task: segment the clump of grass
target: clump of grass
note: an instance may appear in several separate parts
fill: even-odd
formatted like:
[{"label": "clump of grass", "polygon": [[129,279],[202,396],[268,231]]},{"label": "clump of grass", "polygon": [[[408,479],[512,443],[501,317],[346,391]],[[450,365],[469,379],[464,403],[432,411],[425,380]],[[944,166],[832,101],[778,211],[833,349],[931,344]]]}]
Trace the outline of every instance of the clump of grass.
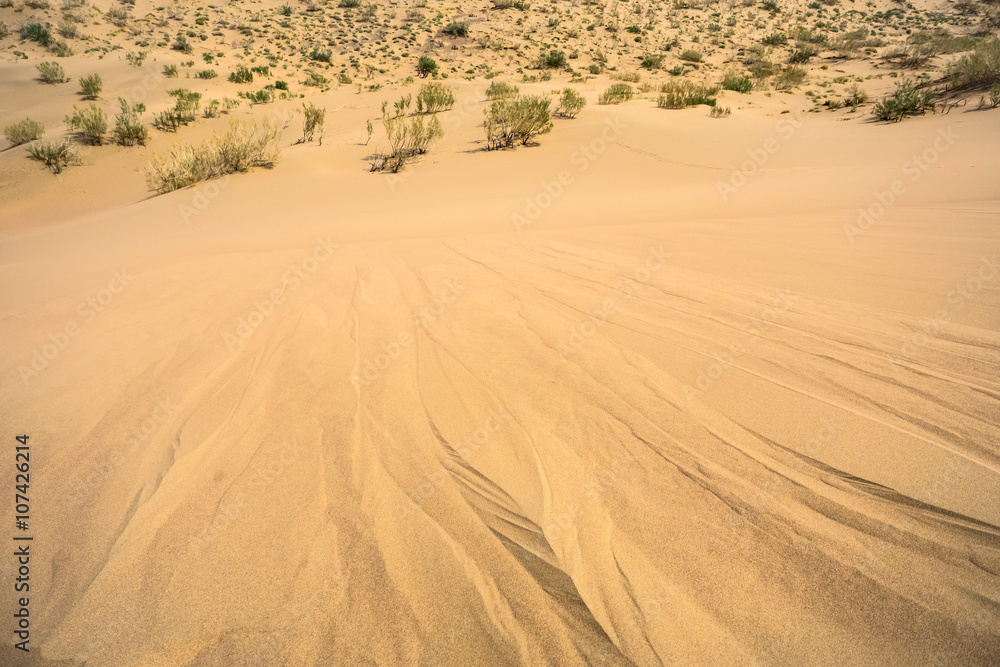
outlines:
[{"label": "clump of grass", "polygon": [[916,115],[922,115],[928,109],[933,109],[936,95],[930,88],[919,89],[913,80],[904,80],[896,84],[896,89],[893,94],[876,103],[871,111],[877,119],[885,121],[898,122],[907,116]]},{"label": "clump of grass", "polygon": [[488,100],[504,99],[514,97],[518,95],[519,91],[518,87],[502,81],[493,80],[485,93]]},{"label": "clump of grass", "polygon": [[656,70],[661,68],[665,59],[665,55],[661,54],[647,54],[642,59],[640,65],[642,67],[649,70]]},{"label": "clump of grass", "polygon": [[221,101],[218,99],[213,99],[206,104],[204,108],[203,114],[205,118],[213,118],[217,117],[222,113],[228,114],[231,110],[239,105],[241,101],[225,97]]},{"label": "clump of grass", "polygon": [[11,144],[15,146],[24,144],[41,138],[44,133],[44,126],[39,122],[26,117],[24,120],[13,123],[4,128],[4,135]]},{"label": "clump of grass", "polygon": [[312,61],[332,63],[333,55],[332,50],[318,47],[314,47],[310,52],[309,56]]},{"label": "clump of grass", "polygon": [[664,83],[660,89],[660,94],[657,100],[657,106],[661,108],[678,109],[703,104],[710,106],[716,106],[715,96],[719,91],[719,87],[699,84],[686,80],[675,80]]},{"label": "clump of grass", "polygon": [[751,77],[732,70],[725,72],[722,82],[722,89],[742,93],[747,93],[751,92],[753,86]]},{"label": "clump of grass", "polygon": [[455,37],[468,37],[468,23],[462,22],[451,22],[443,28],[443,33]]},{"label": "clump of grass", "polygon": [[804,68],[792,65],[787,67],[775,76],[774,83],[775,88],[779,90],[791,89],[800,85],[807,79],[807,72]]},{"label": "clump of grass", "polygon": [[39,78],[43,83],[52,84],[63,83],[69,81],[62,67],[59,63],[49,61],[40,63],[36,67],[39,74]]},{"label": "clump of grass", "polygon": [[88,107],[81,109],[74,106],[73,113],[66,116],[65,121],[68,128],[79,133],[85,143],[92,145],[100,145],[104,143],[104,138],[108,131],[108,124],[107,115],[95,104],[91,103]]},{"label": "clump of grass", "polygon": [[201,93],[183,89],[168,90],[169,95],[175,98],[175,103],[174,107],[161,112],[154,117],[154,127],[163,131],[176,131],[180,125],[186,125],[194,121],[200,107]]},{"label": "clump of grass", "polygon": [[103,86],[101,77],[97,74],[93,74],[79,79],[80,85],[85,99],[93,100],[98,98]]},{"label": "clump of grass", "polygon": [[551,100],[543,96],[518,96],[520,97],[496,100],[485,110],[484,128],[486,133],[488,150],[513,147],[516,142],[525,145],[539,135],[549,132],[552,128],[550,108]]},{"label": "clump of grass", "polygon": [[51,169],[55,174],[59,174],[66,166],[80,164],[80,159],[75,146],[67,138],[60,141],[38,141],[28,146],[29,157],[43,163]]},{"label": "clump of grass", "polygon": [[615,80],[633,83],[638,83],[641,79],[639,72],[612,72],[609,76],[610,78]]},{"label": "clump of grass", "polygon": [[418,113],[424,112],[429,113],[433,113],[451,108],[455,102],[455,97],[452,89],[442,83],[436,82],[431,82],[423,85],[420,90],[416,98],[416,109]]},{"label": "clump of grass", "polygon": [[850,85],[846,90],[846,96],[844,102],[845,105],[852,107],[852,111],[856,111],[858,106],[867,102],[869,98],[868,93],[856,82]]},{"label": "clump of grass", "polygon": [[197,72],[195,76],[199,79],[211,79],[217,77],[217,72],[213,69],[205,69]]},{"label": "clump of grass", "polygon": [[318,107],[310,103],[303,103],[304,122],[302,138],[300,142],[311,142],[314,138],[317,131],[320,135],[318,144],[322,146],[323,130],[325,122],[326,107]]},{"label": "clump of grass", "polygon": [[244,123],[234,120],[228,132],[217,134],[196,148],[188,144],[179,144],[167,155],[154,155],[146,170],[146,176],[149,187],[161,195],[205,180],[247,171],[256,167],[272,167],[280,156],[279,140],[280,128],[267,122],[259,126],[255,123]]},{"label": "clump of grass", "polygon": [[977,44],[973,53],[964,55],[947,67],[946,74],[948,81],[948,86],[952,88],[967,87],[985,87],[1000,80],[1000,38],[993,37]]},{"label": "clump of grass", "polygon": [[688,49],[684,50],[680,56],[681,60],[689,62],[701,62],[702,58],[702,55],[698,50]]},{"label": "clump of grass", "polygon": [[21,27],[19,33],[21,39],[34,41],[42,46],[47,47],[52,43],[52,37],[48,25],[43,25],[37,22],[28,22]]},{"label": "clump of grass", "polygon": [[631,100],[634,94],[633,88],[628,83],[614,83],[599,95],[599,104],[603,105],[614,104],[619,104]]},{"label": "clump of grass", "polygon": [[728,107],[712,106],[710,113],[710,117],[715,118],[724,118],[730,116],[731,112],[730,108]]},{"label": "clump of grass", "polygon": [[124,146],[145,145],[149,138],[149,129],[139,121],[139,114],[146,110],[143,103],[131,104],[123,97],[119,97],[120,112],[116,115],[114,128],[112,135],[118,144]]},{"label": "clump of grass", "polygon": [[443,129],[437,116],[432,116],[426,124],[422,115],[408,120],[401,116],[383,118],[383,123],[390,146],[389,151],[376,153],[371,161],[371,171],[390,171],[394,173],[400,171],[413,156],[425,153],[431,144],[443,137]]},{"label": "clump of grass", "polygon": [[586,104],[586,100],[583,96],[573,88],[567,87],[563,91],[559,104],[556,110],[556,114],[568,118],[574,118],[582,109]]},{"label": "clump of grass", "polygon": [[[139,51],[137,52],[128,52],[126,55],[126,59],[132,66],[137,68],[142,66],[149,53],[148,51]],[[168,68],[173,68],[174,74],[169,76],[176,76],[176,65],[169,65],[164,67],[165,74]]]},{"label": "clump of grass", "polygon": [[805,44],[795,49],[790,53],[788,62],[792,64],[800,64],[808,62],[811,58],[816,56],[819,52],[818,48],[810,44]]},{"label": "clump of grass", "polygon": [[768,35],[762,40],[765,45],[772,46],[781,46],[787,44],[788,39],[787,36],[781,33],[773,33]]},{"label": "clump of grass", "polygon": [[273,102],[275,99],[275,94],[273,88],[268,86],[258,91],[245,92],[241,91],[238,94],[252,104],[264,104]]},{"label": "clump of grass", "polygon": [[163,73],[166,77],[171,78],[176,78],[178,75],[178,70],[177,65],[172,64],[168,65],[164,65],[163,69]]},{"label": "clump of grass", "polygon": [[241,64],[237,66],[236,70],[229,74],[228,80],[233,83],[242,84],[252,83],[254,78],[252,73],[249,68]]},{"label": "clump of grass", "polygon": [[567,62],[565,54],[563,51],[552,50],[539,56],[535,64],[536,68],[541,69],[553,69],[566,67]]}]

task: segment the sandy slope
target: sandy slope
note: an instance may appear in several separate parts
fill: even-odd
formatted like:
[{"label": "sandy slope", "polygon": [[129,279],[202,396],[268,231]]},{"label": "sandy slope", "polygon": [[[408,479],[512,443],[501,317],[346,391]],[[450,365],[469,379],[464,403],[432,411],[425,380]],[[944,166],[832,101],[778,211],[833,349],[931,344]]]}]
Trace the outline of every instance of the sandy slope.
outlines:
[{"label": "sandy slope", "polygon": [[[695,110],[665,114],[647,103],[589,108],[577,120],[560,122],[541,146],[496,155],[477,151],[481,102],[447,113],[443,145],[395,182],[364,172],[363,119],[374,110],[331,94],[325,145],[288,147],[280,168],[147,200],[119,192],[84,217],[54,198],[56,184],[4,199],[5,234],[0,251],[3,416],[8,430],[31,433],[35,495],[34,636],[46,659],[86,665],[351,664],[994,664],[1000,649],[1000,280],[997,175],[1000,156],[994,113],[956,113],[887,127],[812,119],[789,133],[778,110],[714,121]],[[85,189],[136,175],[110,155],[93,153],[103,168],[68,170],[58,186]],[[743,187],[723,199],[718,186],[771,137],[780,145]],[[858,235],[857,212],[897,178],[905,185],[897,203]],[[949,129],[959,137],[914,177],[905,167]],[[67,343],[35,374],[24,371],[52,339]],[[550,206],[543,195],[564,169],[571,177]],[[51,212],[43,225],[25,214],[31,200]],[[588,160],[578,152],[603,134],[608,142]]]}]

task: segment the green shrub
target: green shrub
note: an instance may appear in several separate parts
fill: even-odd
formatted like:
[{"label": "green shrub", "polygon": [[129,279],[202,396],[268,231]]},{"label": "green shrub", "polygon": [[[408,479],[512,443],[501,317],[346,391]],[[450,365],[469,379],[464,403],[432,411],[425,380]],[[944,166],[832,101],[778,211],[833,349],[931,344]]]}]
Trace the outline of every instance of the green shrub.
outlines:
[{"label": "green shrub", "polygon": [[86,109],[73,108],[73,113],[66,116],[65,122],[69,129],[80,133],[85,143],[92,145],[101,145],[108,130],[107,115],[95,104],[91,103]]},{"label": "green shrub", "polygon": [[768,35],[763,39],[763,43],[770,46],[779,46],[787,44],[788,39],[787,36],[781,33],[773,33]]},{"label": "green shrub", "polygon": [[519,91],[518,87],[502,81],[493,80],[485,93],[488,100],[504,99],[516,96]]},{"label": "green shrub", "polygon": [[302,85],[313,87],[322,87],[328,84],[330,82],[326,77],[319,73],[314,71],[308,71],[306,74],[306,79],[302,81]]},{"label": "green shrub", "polygon": [[49,84],[63,83],[69,81],[61,65],[55,62],[42,62],[35,66],[39,74],[39,79],[43,82]]},{"label": "green shrub", "polygon": [[172,65],[165,65],[163,68],[163,72],[165,76],[172,78],[176,78],[178,75],[178,69],[176,65],[170,64]]},{"label": "green shrub", "polygon": [[93,100],[97,99],[102,89],[102,78],[97,74],[92,74],[92,75],[80,78],[81,90],[85,99]]},{"label": "green shrub", "polygon": [[700,62],[702,59],[702,54],[695,50],[689,49],[682,52],[680,56],[681,60],[692,62]]},{"label": "green shrub", "polygon": [[418,67],[432,75],[437,73],[438,67],[436,62],[430,57],[425,55],[420,57],[418,61]]},{"label": "green shrub", "polygon": [[777,75],[774,80],[775,89],[782,90],[793,88],[802,84],[806,79],[807,73],[804,68],[796,66],[788,66]]},{"label": "green shrub", "polygon": [[333,55],[332,50],[315,47],[310,52],[309,56],[312,61],[332,63]]},{"label": "green shrub", "polygon": [[715,118],[722,118],[727,117],[732,113],[729,107],[712,106],[710,113],[710,117]]},{"label": "green shrub", "polygon": [[578,92],[574,88],[566,87],[563,91],[559,104],[556,110],[556,114],[568,118],[574,118],[582,109],[586,104],[586,99]]},{"label": "green shrub", "polygon": [[455,102],[455,97],[452,89],[442,83],[436,82],[431,82],[423,85],[418,94],[416,100],[416,108],[418,113],[433,113],[451,108]]},{"label": "green shrub", "polygon": [[194,121],[200,107],[201,93],[183,89],[168,90],[169,95],[175,98],[175,104],[173,108],[161,112],[154,117],[154,127],[164,131],[176,131],[180,125],[186,125]]},{"label": "green shrub", "polygon": [[997,108],[1000,104],[1000,83],[995,83],[990,87],[989,92],[989,97],[992,108]]},{"label": "green shrub", "polygon": [[41,138],[44,133],[44,127],[41,123],[28,118],[5,127],[4,135],[11,144],[15,146],[24,144]]},{"label": "green shrub", "polygon": [[303,104],[304,121],[303,128],[303,135],[299,143],[310,142],[313,140],[317,131],[320,133],[319,145],[322,145],[323,132],[325,121],[325,117],[326,111],[325,107],[318,107],[309,102]]},{"label": "green shrub", "polygon": [[115,141],[120,145],[124,146],[145,145],[149,138],[149,129],[140,122],[138,115],[146,109],[143,103],[131,104],[123,97],[119,97],[120,112],[116,116],[114,129],[112,133]]},{"label": "green shrub", "polygon": [[186,34],[178,33],[171,47],[174,50],[180,51],[186,54],[189,54],[193,52],[193,48],[187,40]]},{"label": "green shrub", "polygon": [[649,54],[644,56],[640,64],[644,68],[650,70],[655,70],[661,68],[665,59],[664,54]]},{"label": "green shrub", "polygon": [[10,29],[5,22],[0,21],[0,39],[4,39],[10,35]]},{"label": "green shrub", "polygon": [[868,93],[856,82],[850,85],[846,90],[847,95],[844,101],[844,104],[850,106],[855,110],[858,106],[867,102],[869,98]]},{"label": "green shrub", "polygon": [[445,34],[456,37],[468,37],[468,24],[464,22],[451,22],[443,28],[444,35]]},{"label": "green shrub", "polygon": [[338,83],[343,84],[351,84],[352,80],[350,76],[345,72],[340,72],[337,76]]},{"label": "green shrub", "polygon": [[800,64],[808,62],[813,57],[819,54],[819,50],[814,46],[807,44],[793,50],[789,56],[789,63],[796,64]]},{"label": "green shrub", "polygon": [[279,14],[287,17],[291,16],[293,11],[291,7],[287,5],[281,5],[278,9]]},{"label": "green shrub", "polygon": [[233,121],[228,132],[215,135],[198,147],[185,144],[175,147],[169,155],[154,155],[147,168],[146,177],[150,188],[162,194],[205,180],[221,177],[233,173],[245,172],[255,167],[271,167],[281,154],[278,145],[281,129],[266,122],[261,126]]},{"label": "green shrub", "polygon": [[599,104],[603,105],[612,104],[619,104],[631,100],[634,94],[633,88],[628,83],[614,83],[599,96]]},{"label": "green shrub", "polygon": [[277,79],[274,84],[275,90],[289,91],[289,86],[287,82],[281,79]]},{"label": "green shrub", "polygon": [[552,128],[549,98],[541,96],[523,96],[515,98],[496,100],[485,111],[484,127],[486,132],[488,150],[513,147],[519,141],[523,146],[539,135],[549,132]]},{"label": "green shrub", "polygon": [[249,68],[241,64],[229,75],[228,80],[231,82],[239,84],[245,84],[252,83],[254,78],[252,73]]},{"label": "green shrub", "polygon": [[80,164],[80,159],[75,146],[67,138],[60,141],[39,141],[29,145],[28,150],[30,158],[43,162],[47,166],[56,174],[60,173],[64,168],[71,165]]},{"label": "green shrub", "polygon": [[750,77],[746,75],[730,70],[725,73],[723,78],[722,85],[722,89],[743,93],[749,93],[752,89],[752,81]]},{"label": "green shrub", "polygon": [[947,67],[946,74],[949,87],[955,88],[968,86],[972,87],[987,86],[1000,80],[1000,38],[993,37],[977,44],[973,53],[964,55]]},{"label": "green shrub", "polygon": [[565,53],[562,51],[551,50],[549,53],[541,55],[536,63],[536,67],[540,69],[551,68],[561,68],[565,67],[567,63]]},{"label": "green shrub", "polygon": [[613,72],[608,76],[615,80],[633,83],[638,83],[641,79],[639,72]]},{"label": "green shrub", "polygon": [[898,122],[907,116],[924,114],[927,109],[933,109],[936,95],[930,88],[919,89],[913,80],[904,80],[896,84],[896,89],[893,94],[876,103],[873,108],[872,113],[878,120]]},{"label": "green shrub", "polygon": [[252,104],[264,104],[274,102],[275,96],[273,89],[269,87],[265,87],[258,91],[245,93],[241,91],[239,94],[246,99]]},{"label": "green shrub", "polygon": [[22,40],[30,40],[36,42],[42,46],[48,47],[51,43],[52,39],[48,24],[44,25],[37,22],[30,22],[25,24],[20,28],[19,35]]},{"label": "green shrub", "polygon": [[360,0],[340,0],[338,7],[342,8],[357,8],[360,4]]},{"label": "green shrub", "polygon": [[719,92],[719,86],[708,86],[685,80],[677,80],[664,83],[660,89],[660,95],[657,100],[657,106],[661,108],[678,109],[703,104],[711,106],[716,106],[716,100],[713,96]]},{"label": "green shrub", "polygon": [[[138,68],[142,66],[145,60],[148,55],[148,51],[141,51],[137,52],[130,52],[126,54],[127,61],[133,66]],[[165,66],[164,70],[166,71],[167,67],[174,67],[174,76],[176,76],[176,66]]]},{"label": "green shrub", "polygon": [[437,116],[432,116],[426,124],[422,115],[408,120],[401,116],[383,118],[383,123],[390,146],[389,151],[376,153],[371,164],[371,170],[397,172],[401,170],[409,159],[416,155],[425,153],[431,144],[443,137],[443,129]]},{"label": "green shrub", "polygon": [[270,77],[271,75],[270,70],[268,66],[255,66],[250,68],[251,72],[259,75],[265,77]]},{"label": "green shrub", "polygon": [[204,69],[206,70],[201,70],[196,74],[196,78],[201,79],[211,79],[217,77],[217,72],[213,69]]}]

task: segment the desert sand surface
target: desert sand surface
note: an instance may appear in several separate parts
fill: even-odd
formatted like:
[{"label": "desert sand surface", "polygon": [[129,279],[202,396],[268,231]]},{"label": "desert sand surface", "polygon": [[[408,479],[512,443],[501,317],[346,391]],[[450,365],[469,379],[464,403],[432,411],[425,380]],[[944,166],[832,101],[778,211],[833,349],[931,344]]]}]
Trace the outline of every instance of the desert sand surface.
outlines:
[{"label": "desert sand surface", "polygon": [[[385,144],[380,105],[421,89],[406,58],[354,82],[315,89],[292,83],[293,96],[198,120],[170,134],[153,128],[147,146],[80,146],[81,163],[55,175],[16,146],[0,151],[0,410],[4,431],[1,497],[14,496],[16,434],[31,436],[30,531],[16,530],[14,502],[5,501],[3,539],[31,534],[30,654],[14,648],[16,559],[0,558],[3,665],[997,665],[1000,655],[1000,110],[962,107],[890,123],[874,122],[867,106],[818,110],[803,88],[717,94],[733,114],[712,119],[704,105],[668,111],[646,94],[619,105],[597,103],[613,80],[605,70],[574,85],[589,104],[528,147],[484,151],[485,68],[501,68],[522,93],[546,95],[570,85],[568,72],[534,83],[513,72],[529,62],[525,47],[489,49],[428,35],[422,51],[475,75],[447,77],[456,102],[439,116],[444,138],[398,173],[370,173],[368,162]],[[237,97],[225,75],[243,56],[227,27],[219,79],[164,79],[159,69],[187,57],[154,45],[143,68],[83,48],[60,60],[74,83],[47,85],[35,81],[44,50],[13,35],[0,44],[0,126],[31,116],[54,138],[78,97],[76,77],[100,72],[105,88],[97,102],[112,113],[116,97],[140,91],[149,115],[168,107],[173,86]],[[152,155],[226,131],[232,119],[275,123],[282,152],[277,164],[157,195],[142,175]],[[526,27],[479,4],[389,6],[467,21],[494,39],[514,42]],[[876,57],[837,59],[828,54],[810,61],[810,80],[856,73],[877,100],[894,88]],[[719,77],[731,54],[770,31],[746,20],[747,6],[720,5],[740,22],[698,73]],[[301,142],[301,93],[327,110],[322,141]],[[614,64],[636,59],[631,34],[598,29]],[[91,44],[117,44],[129,34],[104,21],[90,21]],[[142,18],[163,10],[138,0],[125,27],[142,37]],[[564,9],[588,45],[585,3]],[[702,30],[712,8],[672,19]],[[643,80],[668,81],[671,74],[642,70]],[[251,10],[275,15],[276,4],[256,3]],[[524,15],[547,31],[537,7]]]}]

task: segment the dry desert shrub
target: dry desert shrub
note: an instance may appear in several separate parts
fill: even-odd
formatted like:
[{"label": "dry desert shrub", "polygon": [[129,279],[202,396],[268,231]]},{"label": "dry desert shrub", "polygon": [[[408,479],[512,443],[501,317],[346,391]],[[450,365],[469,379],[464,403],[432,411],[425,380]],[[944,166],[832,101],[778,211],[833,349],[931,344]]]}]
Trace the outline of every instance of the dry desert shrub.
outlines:
[{"label": "dry desert shrub", "polygon": [[44,126],[39,122],[26,117],[24,120],[16,122],[5,127],[4,132],[4,136],[15,146],[24,144],[38,139],[42,137],[44,133]]},{"label": "dry desert shrub", "polygon": [[93,74],[79,79],[81,90],[85,99],[94,100],[98,97],[102,89],[103,85],[101,77],[97,74]]},{"label": "dry desert shrub", "polygon": [[233,120],[227,133],[218,133],[198,147],[194,147],[189,144],[179,144],[167,155],[154,155],[147,168],[146,175],[149,187],[161,194],[191,185],[198,182],[240,172],[245,172],[255,167],[272,167],[280,156],[279,139],[281,129],[267,121],[260,125]]},{"label": "dry desert shrub", "polygon": [[95,104],[91,103],[88,107],[81,109],[74,106],[73,113],[66,116],[65,121],[68,128],[79,133],[85,143],[92,145],[100,145],[104,143],[104,138],[108,131],[108,124],[107,115]]},{"label": "dry desert shrub", "polygon": [[518,141],[524,146],[538,135],[549,132],[552,128],[549,98],[541,96],[525,96],[494,101],[485,111],[484,127],[487,138],[487,150],[513,147]]},{"label": "dry desert shrub", "polygon": [[586,104],[586,99],[578,92],[572,88],[568,87],[563,90],[559,104],[556,110],[556,114],[568,118],[573,118],[583,109]]},{"label": "dry desert shrub", "polygon": [[51,169],[57,175],[67,166],[80,164],[80,159],[75,147],[70,140],[64,139],[60,141],[38,141],[28,146],[29,157],[43,163]]},{"label": "dry desert shrub", "polygon": [[43,82],[49,84],[63,83],[69,81],[61,65],[55,62],[42,62],[35,66],[39,74],[39,79]]},{"label": "dry desert shrub", "polygon": [[124,98],[119,97],[120,112],[116,116],[115,128],[112,133],[115,140],[118,144],[124,146],[145,145],[149,138],[149,129],[140,122],[138,115],[146,109],[143,103],[131,104]]},{"label": "dry desert shrub", "polygon": [[517,96],[519,92],[518,87],[502,81],[493,80],[485,93],[488,100],[506,99]]},{"label": "dry desert shrub", "polygon": [[422,116],[413,117],[408,121],[400,115],[391,118],[387,117],[382,120],[390,146],[389,151],[376,153],[371,162],[371,171],[390,171],[395,173],[403,169],[408,160],[416,155],[425,153],[432,143],[442,138],[444,134],[442,125],[436,116],[432,116],[426,124]]},{"label": "dry desert shrub", "polygon": [[948,65],[946,72],[949,88],[989,86],[1000,81],[1000,38],[993,37],[977,44],[973,53],[964,55],[954,62]]},{"label": "dry desert shrub", "polygon": [[926,110],[934,108],[935,92],[927,88],[919,88],[913,80],[904,80],[896,84],[896,89],[893,94],[876,103],[871,111],[878,120],[898,122],[907,116],[924,114]]},{"label": "dry desert shrub", "polygon": [[599,97],[599,104],[603,105],[614,104],[619,104],[631,100],[634,94],[633,88],[628,83],[616,83],[607,88]]},{"label": "dry desert shrub", "polygon": [[719,87],[698,84],[685,80],[677,80],[664,83],[660,88],[660,95],[657,100],[657,106],[661,108],[678,109],[703,104],[715,107],[716,101],[714,97],[719,91]]},{"label": "dry desert shrub", "polygon": [[455,98],[453,90],[444,84],[439,82],[431,82],[423,85],[420,90],[416,98],[416,109],[418,113],[434,113],[451,108],[455,102]]},{"label": "dry desert shrub", "polygon": [[317,131],[320,133],[319,144],[322,145],[323,132],[325,121],[326,107],[317,107],[310,102],[303,104],[304,121],[303,130],[303,136],[299,143],[311,142],[314,138]]}]

